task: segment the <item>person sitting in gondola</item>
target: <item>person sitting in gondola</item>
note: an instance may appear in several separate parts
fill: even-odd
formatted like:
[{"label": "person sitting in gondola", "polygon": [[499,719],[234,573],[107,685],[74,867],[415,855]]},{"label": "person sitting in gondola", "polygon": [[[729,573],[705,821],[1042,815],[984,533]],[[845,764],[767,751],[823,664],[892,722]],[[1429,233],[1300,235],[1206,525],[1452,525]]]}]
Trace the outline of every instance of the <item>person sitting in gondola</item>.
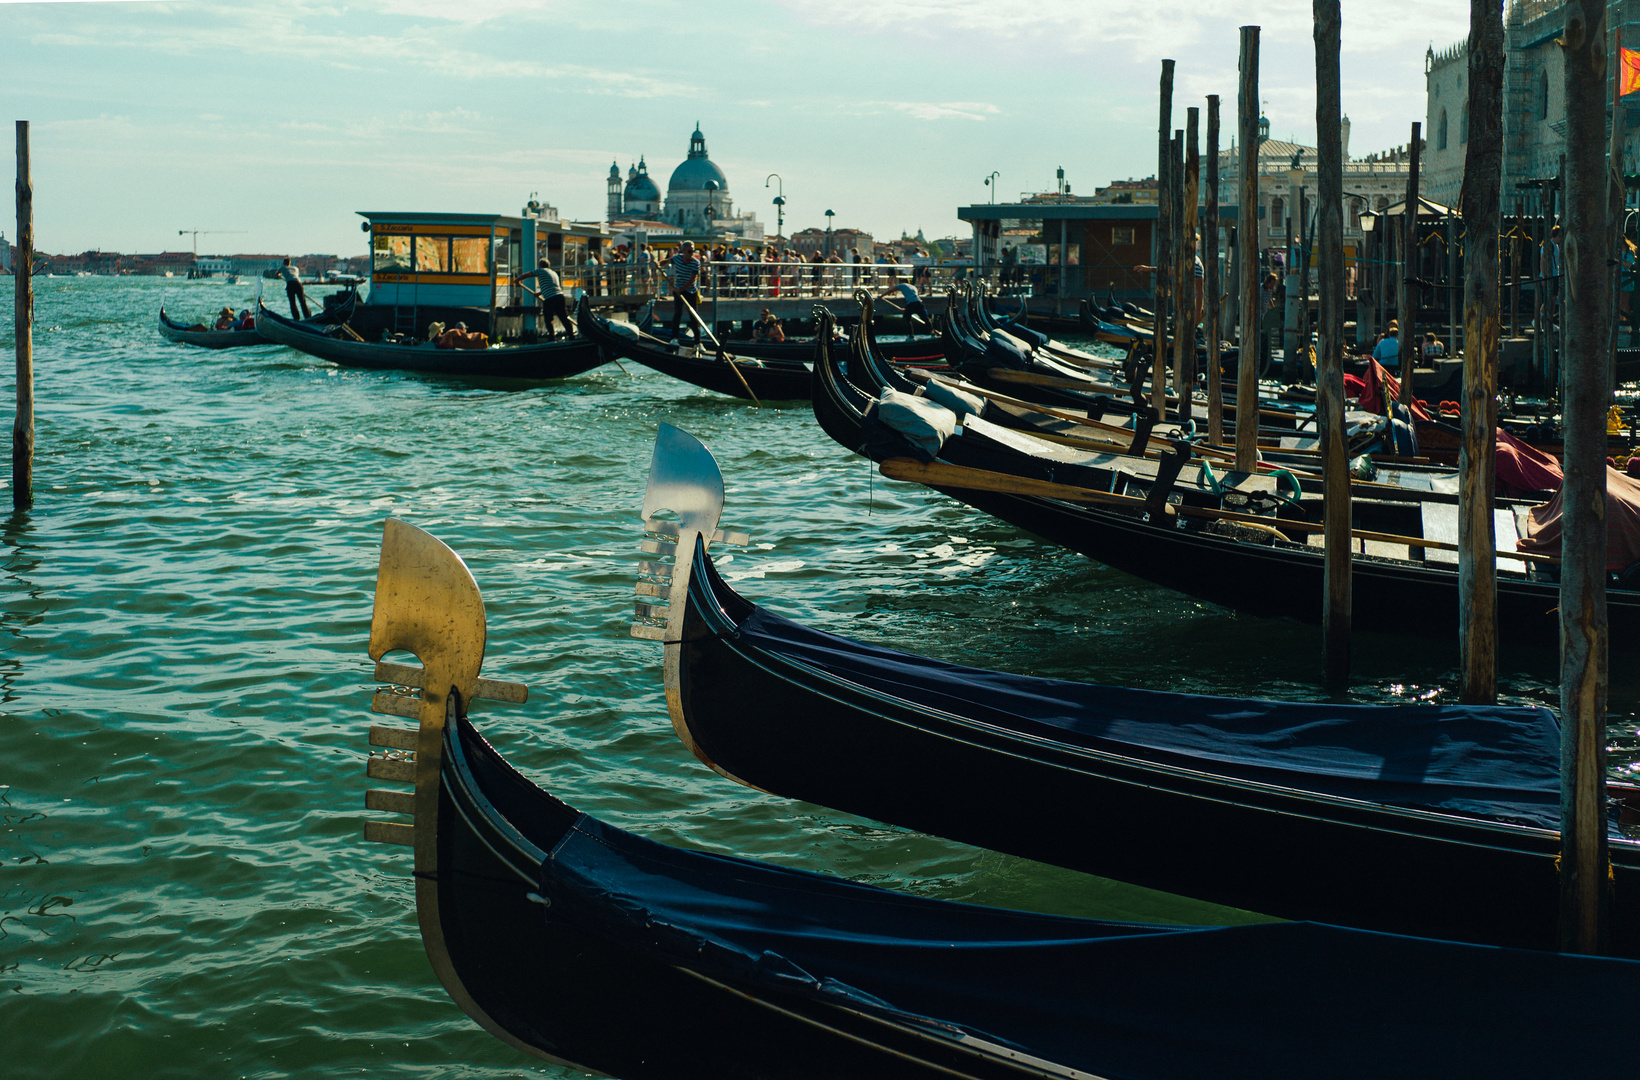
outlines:
[{"label": "person sitting in gondola", "polygon": [[233,330],[235,318],[233,310],[229,307],[222,308],[214,325],[214,329],[220,331]]},{"label": "person sitting in gondola", "polygon": [[897,292],[901,295],[904,301],[903,311],[905,319],[906,332],[909,337],[914,337],[917,331],[918,321],[932,334],[932,318],[914,286],[906,282],[898,282],[880,294],[879,299],[885,299]]},{"label": "person sitting in gondola", "polygon": [[786,339],[781,323],[772,313],[769,309],[765,308],[753,329],[753,340],[759,342],[766,342],[783,343]]},{"label": "person sitting in gondola", "polygon": [[241,311],[232,329],[240,331],[249,331],[255,329],[255,321],[253,313],[248,308]]},{"label": "person sitting in gondola", "polygon": [[436,347],[443,349],[484,349],[488,347],[488,336],[481,332],[468,332],[465,322],[458,322],[443,332],[435,341]]},{"label": "person sitting in gondola", "polygon": [[1391,320],[1373,350],[1372,357],[1388,370],[1399,370],[1400,344],[1398,336],[1398,321]]}]

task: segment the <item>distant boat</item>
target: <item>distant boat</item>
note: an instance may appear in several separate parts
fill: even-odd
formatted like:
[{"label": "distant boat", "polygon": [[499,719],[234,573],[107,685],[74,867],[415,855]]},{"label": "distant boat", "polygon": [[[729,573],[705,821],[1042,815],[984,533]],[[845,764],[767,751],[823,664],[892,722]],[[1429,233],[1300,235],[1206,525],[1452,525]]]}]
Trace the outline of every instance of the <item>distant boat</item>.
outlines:
[{"label": "distant boat", "polygon": [[323,326],[313,322],[295,322],[258,303],[257,330],[266,338],[342,366],[417,371],[447,375],[544,380],[569,378],[607,363],[610,354],[596,342],[582,336],[534,344],[476,349],[441,349],[429,342],[406,344],[364,341],[347,326]]},{"label": "distant boat", "polygon": [[[244,330],[227,330],[201,329],[194,325],[180,323],[168,317],[162,304],[159,313],[158,330],[169,341],[215,349],[272,344],[270,339],[263,336],[255,326]],[[342,303],[322,313],[307,323],[297,325],[330,326],[343,322],[350,316],[357,301],[356,293],[351,293]]]}]

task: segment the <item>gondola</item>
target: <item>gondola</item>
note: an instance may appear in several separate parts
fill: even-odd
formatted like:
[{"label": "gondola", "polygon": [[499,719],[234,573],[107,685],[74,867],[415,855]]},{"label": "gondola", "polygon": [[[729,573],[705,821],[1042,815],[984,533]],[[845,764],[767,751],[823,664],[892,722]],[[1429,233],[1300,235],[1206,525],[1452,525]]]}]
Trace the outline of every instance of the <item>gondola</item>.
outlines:
[{"label": "gondola", "polygon": [[[943,368],[947,362],[942,335],[938,333],[916,337],[902,335],[880,336],[873,333],[873,340],[881,356],[893,363]],[[814,340],[789,340],[778,342],[723,338],[722,343],[737,356],[765,360],[779,360],[803,363],[812,359],[815,347]],[[653,304],[637,325],[638,329],[661,345],[670,347],[672,335],[666,328],[657,325],[652,316]],[[846,342],[833,336],[833,348],[846,349]]]},{"label": "gondola", "polygon": [[[1470,706],[1289,704],[1135,690],[981,671],[854,642],[793,623],[740,597],[716,573],[707,542],[737,539],[718,530],[723,481],[709,452],[685,432],[663,425],[644,502],[646,551],[675,554],[672,564],[647,563],[641,572],[636,636],[665,643],[666,694],[677,734],[704,764],[748,786],[1007,853],[1267,914],[1496,945],[1552,949],[1556,936],[1560,729],[1548,710]],[[1640,958],[1640,841],[1623,838],[1614,823],[1610,843],[1614,885],[1614,950]],[[657,520],[663,509],[679,514],[677,525]]]},{"label": "gondola", "polygon": [[414,729],[372,727],[369,775],[415,789],[370,791],[368,808],[411,815],[413,824],[370,820],[365,838],[412,846],[417,917],[430,965],[453,999],[479,1024],[514,1048],[548,1061],[634,1080],[833,1080],[843,1076],[891,1080],[1184,1080],[1205,1076],[1291,1080],[1310,1078],[1570,1077],[1609,1080],[1633,1064],[1620,1020],[1640,1006],[1640,968],[1631,961],[1485,948],[1296,922],[1195,928],[1104,922],[925,899],[825,875],[659,844],[579,812],[514,769],[479,732],[466,711],[474,699],[524,700],[522,686],[480,678],[486,623],[479,591],[458,557],[424,531],[390,520],[386,523],[369,648],[372,658],[405,649],[423,665],[377,664],[376,710],[415,719]]},{"label": "gondola", "polygon": [[[262,335],[254,326],[244,330],[196,330],[189,325],[180,323],[168,316],[162,303],[158,315],[158,330],[162,337],[174,342],[213,349],[241,347],[270,344],[270,339]],[[303,323],[310,326],[328,326],[343,322],[351,315],[357,302],[357,292],[350,290],[341,296],[340,300]]]},{"label": "gondola", "polygon": [[199,330],[171,319],[161,305],[158,315],[158,330],[161,336],[173,342],[213,349],[253,346],[271,344],[254,327],[244,330]]},{"label": "gondola", "polygon": [[[1230,500],[1260,499],[1264,509],[1236,520],[1196,512],[1226,509],[1223,481],[1181,460],[1176,471],[1118,455],[1036,454],[1037,460],[1025,460],[1002,432],[988,431],[985,422],[965,423],[962,436],[946,440],[934,459],[867,417],[873,402],[828,364],[818,364],[812,401],[817,421],[842,447],[876,460],[885,476],[918,481],[968,505],[1106,565],[1207,601],[1254,615],[1322,621],[1324,552],[1308,538],[1317,535],[1310,510],[1293,504],[1263,475],[1247,478]],[[1454,494],[1421,501],[1355,499],[1355,528],[1418,540],[1417,545],[1372,543],[1352,560],[1354,629],[1451,639],[1458,632],[1459,592],[1456,553],[1421,543],[1438,536],[1456,536]],[[1500,640],[1542,646],[1559,641],[1559,586],[1549,561],[1503,556],[1497,574],[1497,623]],[[1608,584],[1607,609],[1613,651],[1624,652],[1640,647],[1640,589],[1631,571]],[[1503,548],[1517,527],[1518,515],[1502,509],[1495,515]]]},{"label": "gondola", "polygon": [[[632,360],[667,375],[714,392],[761,401],[807,400],[811,392],[812,366],[811,360],[753,359],[728,350],[720,355],[708,346],[700,348],[680,347],[655,339],[626,324],[611,323],[594,313],[584,295],[578,306],[578,322],[586,336],[614,356]],[[814,345],[807,346],[812,358]]]},{"label": "gondola", "polygon": [[597,343],[583,336],[567,340],[479,349],[440,349],[430,342],[412,345],[362,341],[343,325],[322,328],[294,322],[259,303],[257,317],[257,330],[271,341],[297,349],[340,366],[411,371],[443,375],[532,380],[567,379],[607,363],[610,357]]}]

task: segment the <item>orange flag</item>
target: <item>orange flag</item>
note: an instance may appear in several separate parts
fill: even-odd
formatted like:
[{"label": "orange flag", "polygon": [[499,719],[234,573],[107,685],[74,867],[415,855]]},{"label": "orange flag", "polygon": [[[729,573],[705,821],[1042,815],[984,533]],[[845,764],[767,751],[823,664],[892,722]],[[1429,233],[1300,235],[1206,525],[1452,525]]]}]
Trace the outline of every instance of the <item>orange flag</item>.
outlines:
[{"label": "orange flag", "polygon": [[1618,92],[1620,98],[1640,90],[1640,51],[1627,48],[1619,48],[1620,58],[1619,85]]}]

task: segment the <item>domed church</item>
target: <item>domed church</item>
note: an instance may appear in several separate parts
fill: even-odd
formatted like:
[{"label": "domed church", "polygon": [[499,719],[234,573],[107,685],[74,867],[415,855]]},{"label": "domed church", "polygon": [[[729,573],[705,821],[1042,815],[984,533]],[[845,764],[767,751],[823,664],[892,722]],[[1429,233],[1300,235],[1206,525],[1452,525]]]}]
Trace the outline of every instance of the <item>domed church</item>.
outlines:
[{"label": "domed church", "polygon": [[629,167],[626,180],[623,186],[617,163],[612,162],[608,180],[608,220],[612,221],[623,216],[653,219],[659,216],[661,209],[661,193],[648,174],[646,161],[641,157],[638,165]]},{"label": "domed church", "polygon": [[731,234],[750,240],[762,240],[763,226],[752,212],[736,216],[726,174],[709,158],[704,137],[698,123],[690,139],[687,158],[674,169],[669,179],[663,211],[660,191],[648,173],[644,160],[629,169],[624,184],[617,163],[612,163],[608,178],[608,215],[611,222],[621,219],[644,219],[661,222],[681,230],[683,234],[698,237]]},{"label": "domed church", "polygon": [[608,179],[608,211],[610,221],[622,217],[639,217],[665,221],[691,234],[707,234],[715,226],[725,226],[735,217],[726,174],[709,158],[704,137],[698,124],[690,139],[687,158],[675,168],[669,180],[663,214],[660,191],[649,175],[644,160],[629,169],[624,185],[617,164],[613,162]]},{"label": "domed church", "polygon": [[704,138],[698,124],[691,137],[687,157],[673,172],[668,183],[664,220],[684,229],[686,233],[708,233],[715,223],[723,223],[734,216],[727,178],[721,169],[709,159]]}]

